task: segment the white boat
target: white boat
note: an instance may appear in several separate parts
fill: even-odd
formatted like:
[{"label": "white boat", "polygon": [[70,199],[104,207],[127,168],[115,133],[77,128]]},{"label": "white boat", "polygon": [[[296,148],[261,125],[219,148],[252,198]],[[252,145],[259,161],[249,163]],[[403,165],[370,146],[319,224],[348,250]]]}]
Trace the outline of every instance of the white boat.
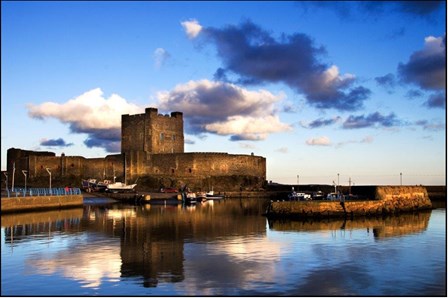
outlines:
[{"label": "white boat", "polygon": [[120,182],[113,182],[115,183],[111,183],[107,184],[107,189],[110,191],[133,191],[137,184],[128,184],[130,185]]},{"label": "white boat", "polygon": [[195,193],[191,192],[185,192],[187,193],[182,193],[183,202],[187,204],[195,204],[197,202],[196,195]]},{"label": "white boat", "polygon": [[206,192],[198,192],[196,195],[197,198],[201,198],[203,201],[208,200],[216,200],[225,198],[225,196],[223,195],[215,195],[213,190]]},{"label": "white boat", "polygon": [[210,191],[205,194],[205,197],[207,200],[222,199],[224,198],[224,195],[215,195],[213,190]]},{"label": "white boat", "polygon": [[306,200],[310,200],[312,199],[310,194],[302,193],[293,191],[289,194],[288,195],[288,199],[291,200],[295,201]]}]

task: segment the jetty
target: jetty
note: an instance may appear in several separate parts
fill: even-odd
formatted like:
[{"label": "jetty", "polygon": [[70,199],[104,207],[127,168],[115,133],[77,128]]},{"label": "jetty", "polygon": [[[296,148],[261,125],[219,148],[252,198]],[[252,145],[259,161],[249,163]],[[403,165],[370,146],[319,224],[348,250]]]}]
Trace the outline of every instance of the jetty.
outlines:
[{"label": "jetty", "polygon": [[432,205],[425,187],[421,186],[377,186],[369,188],[374,191],[372,198],[360,200],[330,201],[271,201],[266,211],[266,216],[272,218],[311,218],[344,217],[374,216],[431,209]]}]

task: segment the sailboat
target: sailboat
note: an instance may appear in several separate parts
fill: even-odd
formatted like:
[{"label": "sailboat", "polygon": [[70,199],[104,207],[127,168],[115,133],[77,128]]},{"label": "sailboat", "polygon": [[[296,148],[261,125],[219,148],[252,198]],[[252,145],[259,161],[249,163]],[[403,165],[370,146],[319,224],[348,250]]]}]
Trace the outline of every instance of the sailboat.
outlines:
[{"label": "sailboat", "polygon": [[136,184],[128,184],[121,182],[115,182],[113,183],[107,184],[107,189],[110,191],[132,191],[138,185]]},{"label": "sailboat", "polygon": [[[114,182],[109,184],[107,184],[107,190],[113,192],[119,192],[134,191],[134,189],[137,185],[136,183],[132,184],[128,184],[121,182],[116,182],[115,180],[116,176],[115,175],[115,170],[114,173]],[[125,173],[124,171],[125,176],[124,181],[126,181],[126,155],[125,158],[124,162],[125,166]],[[136,182],[137,182],[138,178],[137,178]]]}]

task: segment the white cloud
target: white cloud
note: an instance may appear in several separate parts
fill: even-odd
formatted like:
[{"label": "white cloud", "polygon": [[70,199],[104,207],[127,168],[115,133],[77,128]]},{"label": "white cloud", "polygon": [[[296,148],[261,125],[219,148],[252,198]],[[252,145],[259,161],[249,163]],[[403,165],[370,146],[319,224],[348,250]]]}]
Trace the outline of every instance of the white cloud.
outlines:
[{"label": "white cloud", "polygon": [[352,83],[355,79],[354,75],[349,73],[342,75],[339,74],[339,70],[337,66],[336,65],[332,65],[332,66],[322,73],[322,78],[321,83],[328,88],[343,88],[348,85]]},{"label": "white cloud", "polygon": [[289,125],[280,122],[277,116],[269,115],[255,118],[250,116],[236,116],[228,117],[225,121],[212,123],[205,125],[205,129],[211,132],[214,132],[220,135],[239,135],[243,138],[249,140],[263,140],[267,138],[268,134],[276,132],[286,131],[290,130]]},{"label": "white cloud", "polygon": [[140,113],[144,110],[136,105],[127,102],[127,100],[116,94],[112,94],[108,99],[103,96],[103,92],[100,87],[86,92],[62,104],[53,102],[45,102],[39,105],[29,104],[27,105],[29,117],[42,119],[47,118],[55,118],[64,123],[68,123],[73,125],[80,129],[88,130],[93,129],[99,130],[104,129],[121,128],[121,114],[133,114]]},{"label": "white cloud", "polygon": [[158,70],[161,67],[170,56],[168,52],[164,49],[162,48],[158,48],[154,51],[153,55],[155,66]]},{"label": "white cloud", "polygon": [[189,38],[192,39],[196,37],[201,32],[202,28],[202,27],[198,22],[197,20],[193,19],[192,19],[188,21],[181,22],[182,27],[183,26],[186,33]]},{"label": "white cloud", "polygon": [[316,146],[327,146],[331,145],[331,142],[329,138],[325,136],[321,136],[321,137],[309,139],[306,142],[307,145]]}]

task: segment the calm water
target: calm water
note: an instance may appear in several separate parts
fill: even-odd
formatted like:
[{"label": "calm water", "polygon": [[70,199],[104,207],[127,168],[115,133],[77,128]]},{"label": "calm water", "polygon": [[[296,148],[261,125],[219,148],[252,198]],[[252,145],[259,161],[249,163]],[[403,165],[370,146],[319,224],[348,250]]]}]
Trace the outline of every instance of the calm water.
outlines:
[{"label": "calm water", "polygon": [[154,295],[225,296],[249,295],[254,296],[348,296],[446,296],[446,208],[395,217],[349,221],[335,220],[319,222],[283,221],[269,221],[261,215],[265,209],[266,201],[262,199],[227,199],[192,207],[153,205],[111,205],[87,204],[82,208],[65,210],[2,216],[1,241],[1,294],[9,296],[93,295],[122,296]]}]

